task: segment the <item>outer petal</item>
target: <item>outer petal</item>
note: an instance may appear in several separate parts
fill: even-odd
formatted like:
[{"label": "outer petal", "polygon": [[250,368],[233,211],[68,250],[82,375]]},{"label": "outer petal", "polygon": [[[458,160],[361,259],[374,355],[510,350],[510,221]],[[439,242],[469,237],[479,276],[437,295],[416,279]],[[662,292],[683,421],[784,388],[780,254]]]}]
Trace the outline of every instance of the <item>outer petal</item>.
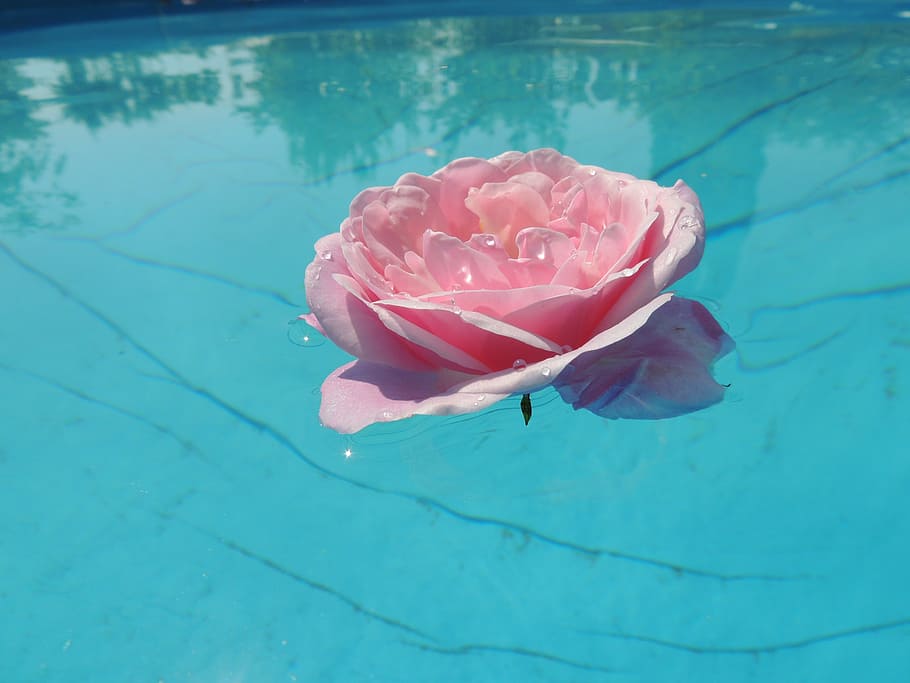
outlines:
[{"label": "outer petal", "polygon": [[704,220],[701,208],[695,195],[681,180],[672,188],[662,188],[657,200],[658,219],[651,225],[638,253],[648,257],[648,262],[620,298],[616,301],[597,329],[606,329],[636,308],[640,302],[651,298],[691,271],[701,259],[704,249]]},{"label": "outer petal", "polygon": [[715,360],[732,350],[733,342],[704,307],[697,302],[681,298],[674,298],[660,309],[633,335],[610,347],[585,352],[572,361],[554,384],[562,397],[577,409],[585,408],[603,417],[616,418],[656,419],[676,416],[704,408],[721,400],[725,389],[713,379],[710,369]]},{"label": "outer petal", "polygon": [[323,424],[341,433],[354,433],[374,423],[403,419],[417,414],[430,415],[464,414],[481,410],[511,395],[537,391],[555,382],[571,363],[586,353],[605,353],[608,348],[631,336],[645,324],[653,313],[672,300],[672,295],[666,294],[656,298],[612,328],[596,336],[581,348],[528,366],[523,371],[509,370],[479,376],[445,370],[418,372],[407,372],[359,359],[337,369],[323,382],[320,418]]},{"label": "outer petal", "polygon": [[312,312],[304,319],[346,352],[363,359],[405,369],[427,369],[428,364],[414,356],[397,336],[387,329],[368,306],[340,285],[334,275],[351,276],[342,254],[340,234],[334,233],[320,239],[315,246],[317,256],[306,270],[305,283],[307,300]]}]

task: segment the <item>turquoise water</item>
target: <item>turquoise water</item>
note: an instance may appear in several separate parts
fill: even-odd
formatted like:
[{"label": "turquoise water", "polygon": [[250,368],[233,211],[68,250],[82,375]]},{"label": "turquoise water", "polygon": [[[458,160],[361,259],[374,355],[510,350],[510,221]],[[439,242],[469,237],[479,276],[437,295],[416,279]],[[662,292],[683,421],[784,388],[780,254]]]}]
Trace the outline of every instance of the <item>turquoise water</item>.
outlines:
[{"label": "turquoise water", "polygon": [[[910,13],[885,4],[845,13],[784,2],[779,10],[702,10],[549,16],[432,18],[334,26],[294,9],[256,11],[252,33],[239,33],[244,14],[138,19],[9,33],[0,40],[0,609],[0,681],[434,681],[905,681],[910,679],[910,454],[910,218]],[[703,412],[660,422],[604,421],[546,394],[535,397],[534,420],[525,428],[516,397],[488,411],[461,418],[416,418],[341,437],[318,425],[319,385],[346,355],[292,322],[305,308],[302,280],[317,237],[336,229],[355,193],[412,171],[427,173],[455,158],[551,145],[579,160],[671,183],[681,176],[699,193],[709,221],[703,264],[676,289],[708,305],[739,345],[715,370],[731,387],[723,403]]]}]

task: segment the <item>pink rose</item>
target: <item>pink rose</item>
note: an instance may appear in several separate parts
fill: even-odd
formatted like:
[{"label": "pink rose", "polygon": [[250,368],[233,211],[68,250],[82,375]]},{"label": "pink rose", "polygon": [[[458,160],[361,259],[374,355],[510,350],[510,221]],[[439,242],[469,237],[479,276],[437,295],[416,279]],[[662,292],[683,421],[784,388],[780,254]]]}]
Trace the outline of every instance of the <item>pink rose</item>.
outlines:
[{"label": "pink rose", "polygon": [[710,366],[734,345],[703,305],[661,291],[697,266],[704,248],[704,217],[695,193],[680,180],[671,189],[624,174],[584,165],[549,148],[526,153],[508,152],[489,160],[463,157],[428,177],[409,172],[393,186],[366,189],[354,199],[340,230],[316,242],[316,257],[306,270],[307,300],[312,312],[301,317],[357,359],[333,371],[322,386],[321,422],[340,433],[353,433],[375,422],[393,421],[417,414],[459,414],[481,410],[510,395],[530,393],[551,385],[576,408],[585,408],[607,418],[662,418],[698,410],[722,399],[723,389],[711,376]]}]

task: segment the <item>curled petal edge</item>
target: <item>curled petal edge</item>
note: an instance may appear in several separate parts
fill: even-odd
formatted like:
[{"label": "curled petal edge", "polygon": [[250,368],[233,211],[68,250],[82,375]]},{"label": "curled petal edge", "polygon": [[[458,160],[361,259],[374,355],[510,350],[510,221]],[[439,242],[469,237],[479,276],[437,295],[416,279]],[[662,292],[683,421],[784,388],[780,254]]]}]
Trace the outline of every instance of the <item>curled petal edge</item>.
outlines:
[{"label": "curled petal edge", "polygon": [[410,372],[362,360],[356,360],[334,370],[323,383],[320,416],[322,424],[340,433],[355,433],[374,423],[395,421],[417,415],[452,415],[476,412],[512,395],[537,391],[557,382],[562,372],[581,355],[606,348],[630,337],[647,323],[654,313],[673,299],[673,294],[665,292],[612,327],[595,336],[582,347],[528,366],[521,371],[511,369],[480,376],[446,370]]}]

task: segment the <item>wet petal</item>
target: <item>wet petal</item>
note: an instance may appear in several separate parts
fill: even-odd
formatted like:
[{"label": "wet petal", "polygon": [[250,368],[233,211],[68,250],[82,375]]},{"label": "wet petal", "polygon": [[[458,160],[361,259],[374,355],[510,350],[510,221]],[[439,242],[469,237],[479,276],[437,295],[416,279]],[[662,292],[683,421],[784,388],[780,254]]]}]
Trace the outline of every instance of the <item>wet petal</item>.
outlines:
[{"label": "wet petal", "polygon": [[502,274],[495,258],[487,250],[474,249],[471,242],[466,243],[443,233],[427,231],[423,239],[423,254],[427,270],[439,285],[441,290],[466,289],[498,289],[510,287],[508,279]]},{"label": "wet petal", "polygon": [[487,183],[478,189],[471,191],[464,203],[479,219],[479,226],[482,232],[496,236],[507,253],[514,258],[518,253],[515,238],[519,231],[527,227],[536,226],[545,226],[549,218],[549,209],[547,204],[539,194],[528,186],[518,183]]},{"label": "wet petal", "polygon": [[525,185],[529,187],[539,194],[546,204],[550,202],[550,191],[554,184],[554,180],[544,173],[536,171],[529,171],[527,172],[518,174],[509,178],[509,182],[518,183]]},{"label": "wet petal", "polygon": [[305,319],[309,322],[315,317],[315,327],[344,351],[368,361],[378,362],[395,368],[424,369],[431,366],[419,359],[401,343],[401,339],[389,331],[363,301],[339,283],[337,278],[344,277],[353,280],[342,256],[340,234],[334,233],[319,240],[315,245],[317,256],[307,269],[305,279],[307,302],[312,312]]},{"label": "wet petal", "polygon": [[477,377],[449,371],[404,372],[378,364],[358,360],[336,369],[323,383],[320,419],[324,425],[342,433],[354,433],[374,423],[403,419],[415,415],[450,415],[477,412],[509,396],[537,391],[553,383],[571,362],[584,353],[608,347],[630,336],[644,324],[654,312],[670,300],[670,295],[664,295],[647,304],[621,323],[597,336],[581,349],[563,354],[529,365],[522,371],[510,369]]},{"label": "wet petal", "polygon": [[550,265],[555,270],[565,261],[569,258],[575,247],[571,239],[559,232],[546,228],[536,227],[522,229],[516,237],[516,243],[518,250],[518,257]]},{"label": "wet petal", "polygon": [[622,297],[603,320],[602,328],[609,327],[635,307],[637,302],[654,296],[668,287],[693,269],[701,259],[704,249],[704,223],[700,206],[684,200],[688,188],[682,185],[683,195],[676,191],[682,183],[678,183],[675,187],[668,190],[659,203],[654,221],[638,249],[630,249],[630,259],[641,254],[648,254],[648,262]]},{"label": "wet petal", "polygon": [[478,158],[463,158],[454,161],[431,176],[440,182],[439,206],[446,218],[449,234],[466,241],[474,233],[479,232],[479,220],[476,214],[469,210],[464,203],[471,188],[479,188],[488,183],[506,182],[507,177],[502,170],[487,160]]},{"label": "wet petal", "polygon": [[490,160],[494,164],[500,167],[509,175],[517,175],[533,171],[539,172],[546,175],[555,182],[572,173],[574,169],[578,167],[578,162],[552,148],[539,148],[526,153],[514,152],[506,152]]},{"label": "wet petal", "polygon": [[488,372],[511,367],[515,360],[522,359],[527,362],[534,362],[560,352],[559,344],[496,318],[474,311],[461,310],[449,305],[419,300],[394,299],[377,302],[374,306],[384,324],[391,327],[396,333],[454,363],[449,366],[469,372]]}]

